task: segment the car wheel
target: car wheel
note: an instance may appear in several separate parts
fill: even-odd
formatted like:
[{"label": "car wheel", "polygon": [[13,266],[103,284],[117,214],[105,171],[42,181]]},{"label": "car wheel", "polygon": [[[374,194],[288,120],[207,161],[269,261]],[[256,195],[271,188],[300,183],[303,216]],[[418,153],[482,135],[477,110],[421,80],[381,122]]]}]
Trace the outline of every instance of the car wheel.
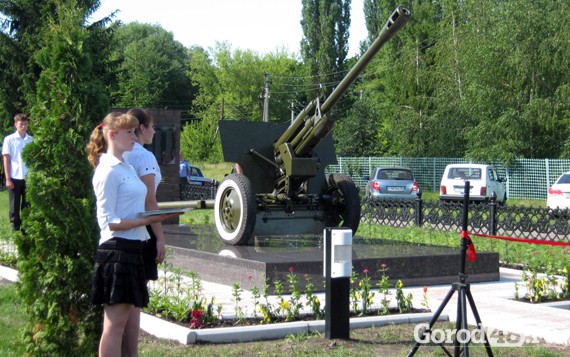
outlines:
[{"label": "car wheel", "polygon": [[226,244],[235,245],[246,245],[252,235],[255,226],[256,214],[256,203],[251,182],[246,176],[238,174],[229,174],[220,184],[216,196],[214,206],[214,213],[215,223],[219,236]]},{"label": "car wheel", "polygon": [[342,174],[332,174],[327,177],[327,193],[333,197],[332,204],[327,221],[327,226],[340,226],[350,228],[354,234],[357,230],[360,222],[361,209],[359,192],[357,187],[349,176]]}]

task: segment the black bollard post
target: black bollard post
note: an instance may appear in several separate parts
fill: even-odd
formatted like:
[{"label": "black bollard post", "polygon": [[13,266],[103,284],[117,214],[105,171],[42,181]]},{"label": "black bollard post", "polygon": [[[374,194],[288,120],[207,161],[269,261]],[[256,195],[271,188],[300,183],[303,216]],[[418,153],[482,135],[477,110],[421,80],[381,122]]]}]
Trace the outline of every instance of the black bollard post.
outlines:
[{"label": "black bollard post", "polygon": [[352,232],[350,229],[336,228],[325,228],[324,233],[325,237],[324,262],[325,290],[325,337],[329,339],[349,339],[350,327],[350,277],[352,273]]}]

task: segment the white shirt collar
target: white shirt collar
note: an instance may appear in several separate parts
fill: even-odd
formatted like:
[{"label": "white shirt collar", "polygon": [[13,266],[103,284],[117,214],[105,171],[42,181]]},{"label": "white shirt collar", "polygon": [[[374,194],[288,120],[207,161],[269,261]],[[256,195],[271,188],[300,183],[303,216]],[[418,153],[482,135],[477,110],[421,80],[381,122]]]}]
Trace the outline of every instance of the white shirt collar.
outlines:
[{"label": "white shirt collar", "polygon": [[114,156],[110,154],[104,153],[102,153],[100,157],[100,163],[110,166],[112,166],[120,164],[124,164],[125,163]]}]

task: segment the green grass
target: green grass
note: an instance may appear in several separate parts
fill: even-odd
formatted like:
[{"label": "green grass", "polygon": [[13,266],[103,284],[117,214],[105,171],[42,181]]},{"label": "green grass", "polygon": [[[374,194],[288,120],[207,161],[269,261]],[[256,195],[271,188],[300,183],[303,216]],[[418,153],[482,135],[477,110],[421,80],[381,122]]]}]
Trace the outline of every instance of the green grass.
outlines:
[{"label": "green grass", "polygon": [[0,234],[4,234],[6,229],[11,230],[9,219],[9,202],[8,191],[4,190],[0,192]]},{"label": "green grass", "polygon": [[227,174],[231,173],[232,167],[232,163],[219,163],[215,164],[209,163],[198,163],[197,165],[202,171],[205,177],[212,178],[218,181],[222,181]]},{"label": "green grass", "polygon": [[17,289],[15,284],[9,284],[5,285],[0,285],[0,331],[3,331],[0,335],[0,356],[24,356],[24,349],[21,343],[19,343],[21,334],[25,324],[25,315],[23,307],[19,301],[17,293]]}]

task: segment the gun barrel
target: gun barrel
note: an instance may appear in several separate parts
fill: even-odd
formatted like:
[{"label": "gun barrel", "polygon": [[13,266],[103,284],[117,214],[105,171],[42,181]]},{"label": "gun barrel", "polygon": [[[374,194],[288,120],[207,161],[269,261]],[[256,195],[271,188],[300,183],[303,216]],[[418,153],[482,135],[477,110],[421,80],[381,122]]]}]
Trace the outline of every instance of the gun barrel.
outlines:
[{"label": "gun barrel", "polygon": [[180,208],[203,209],[210,209],[214,208],[215,200],[192,200],[190,201],[180,201],[158,202],[158,208],[161,209]]},{"label": "gun barrel", "polygon": [[[332,119],[326,117],[326,113],[330,110],[347,90],[381,48],[387,42],[407,23],[411,16],[411,11],[405,7],[400,6],[393,12],[375,40],[365,53],[361,57],[319,108],[317,100],[311,101],[304,110],[300,112],[291,125],[274,143],[274,147],[277,152],[282,144],[289,142],[297,155],[302,155],[305,151],[310,150],[332,129],[333,125]],[[313,112],[318,108],[323,117],[314,117]]]},{"label": "gun barrel", "polygon": [[309,115],[311,115],[316,106],[316,100],[312,100],[295,118],[291,125],[281,136],[274,144],[274,147],[277,148],[282,144],[290,140],[292,135],[295,133],[297,133],[300,127],[304,122],[305,118]]},{"label": "gun barrel", "polygon": [[295,154],[301,156],[308,152],[320,142],[332,129],[334,125],[334,120],[326,115],[326,114],[334,105],[346,91],[384,44],[390,40],[396,32],[397,32],[407,23],[411,16],[411,11],[401,5],[392,14],[378,36],[372,44],[333,91],[327,98],[320,108],[321,117],[314,116],[309,119],[305,119],[305,127],[301,130],[296,131],[297,135],[291,139],[293,149]]},{"label": "gun barrel", "polygon": [[339,84],[327,98],[321,107],[321,113],[327,113],[359,75],[377,53],[383,45],[389,41],[393,36],[397,32],[407,23],[411,16],[411,11],[405,7],[401,6],[394,11],[373,43],[352,68]]}]

